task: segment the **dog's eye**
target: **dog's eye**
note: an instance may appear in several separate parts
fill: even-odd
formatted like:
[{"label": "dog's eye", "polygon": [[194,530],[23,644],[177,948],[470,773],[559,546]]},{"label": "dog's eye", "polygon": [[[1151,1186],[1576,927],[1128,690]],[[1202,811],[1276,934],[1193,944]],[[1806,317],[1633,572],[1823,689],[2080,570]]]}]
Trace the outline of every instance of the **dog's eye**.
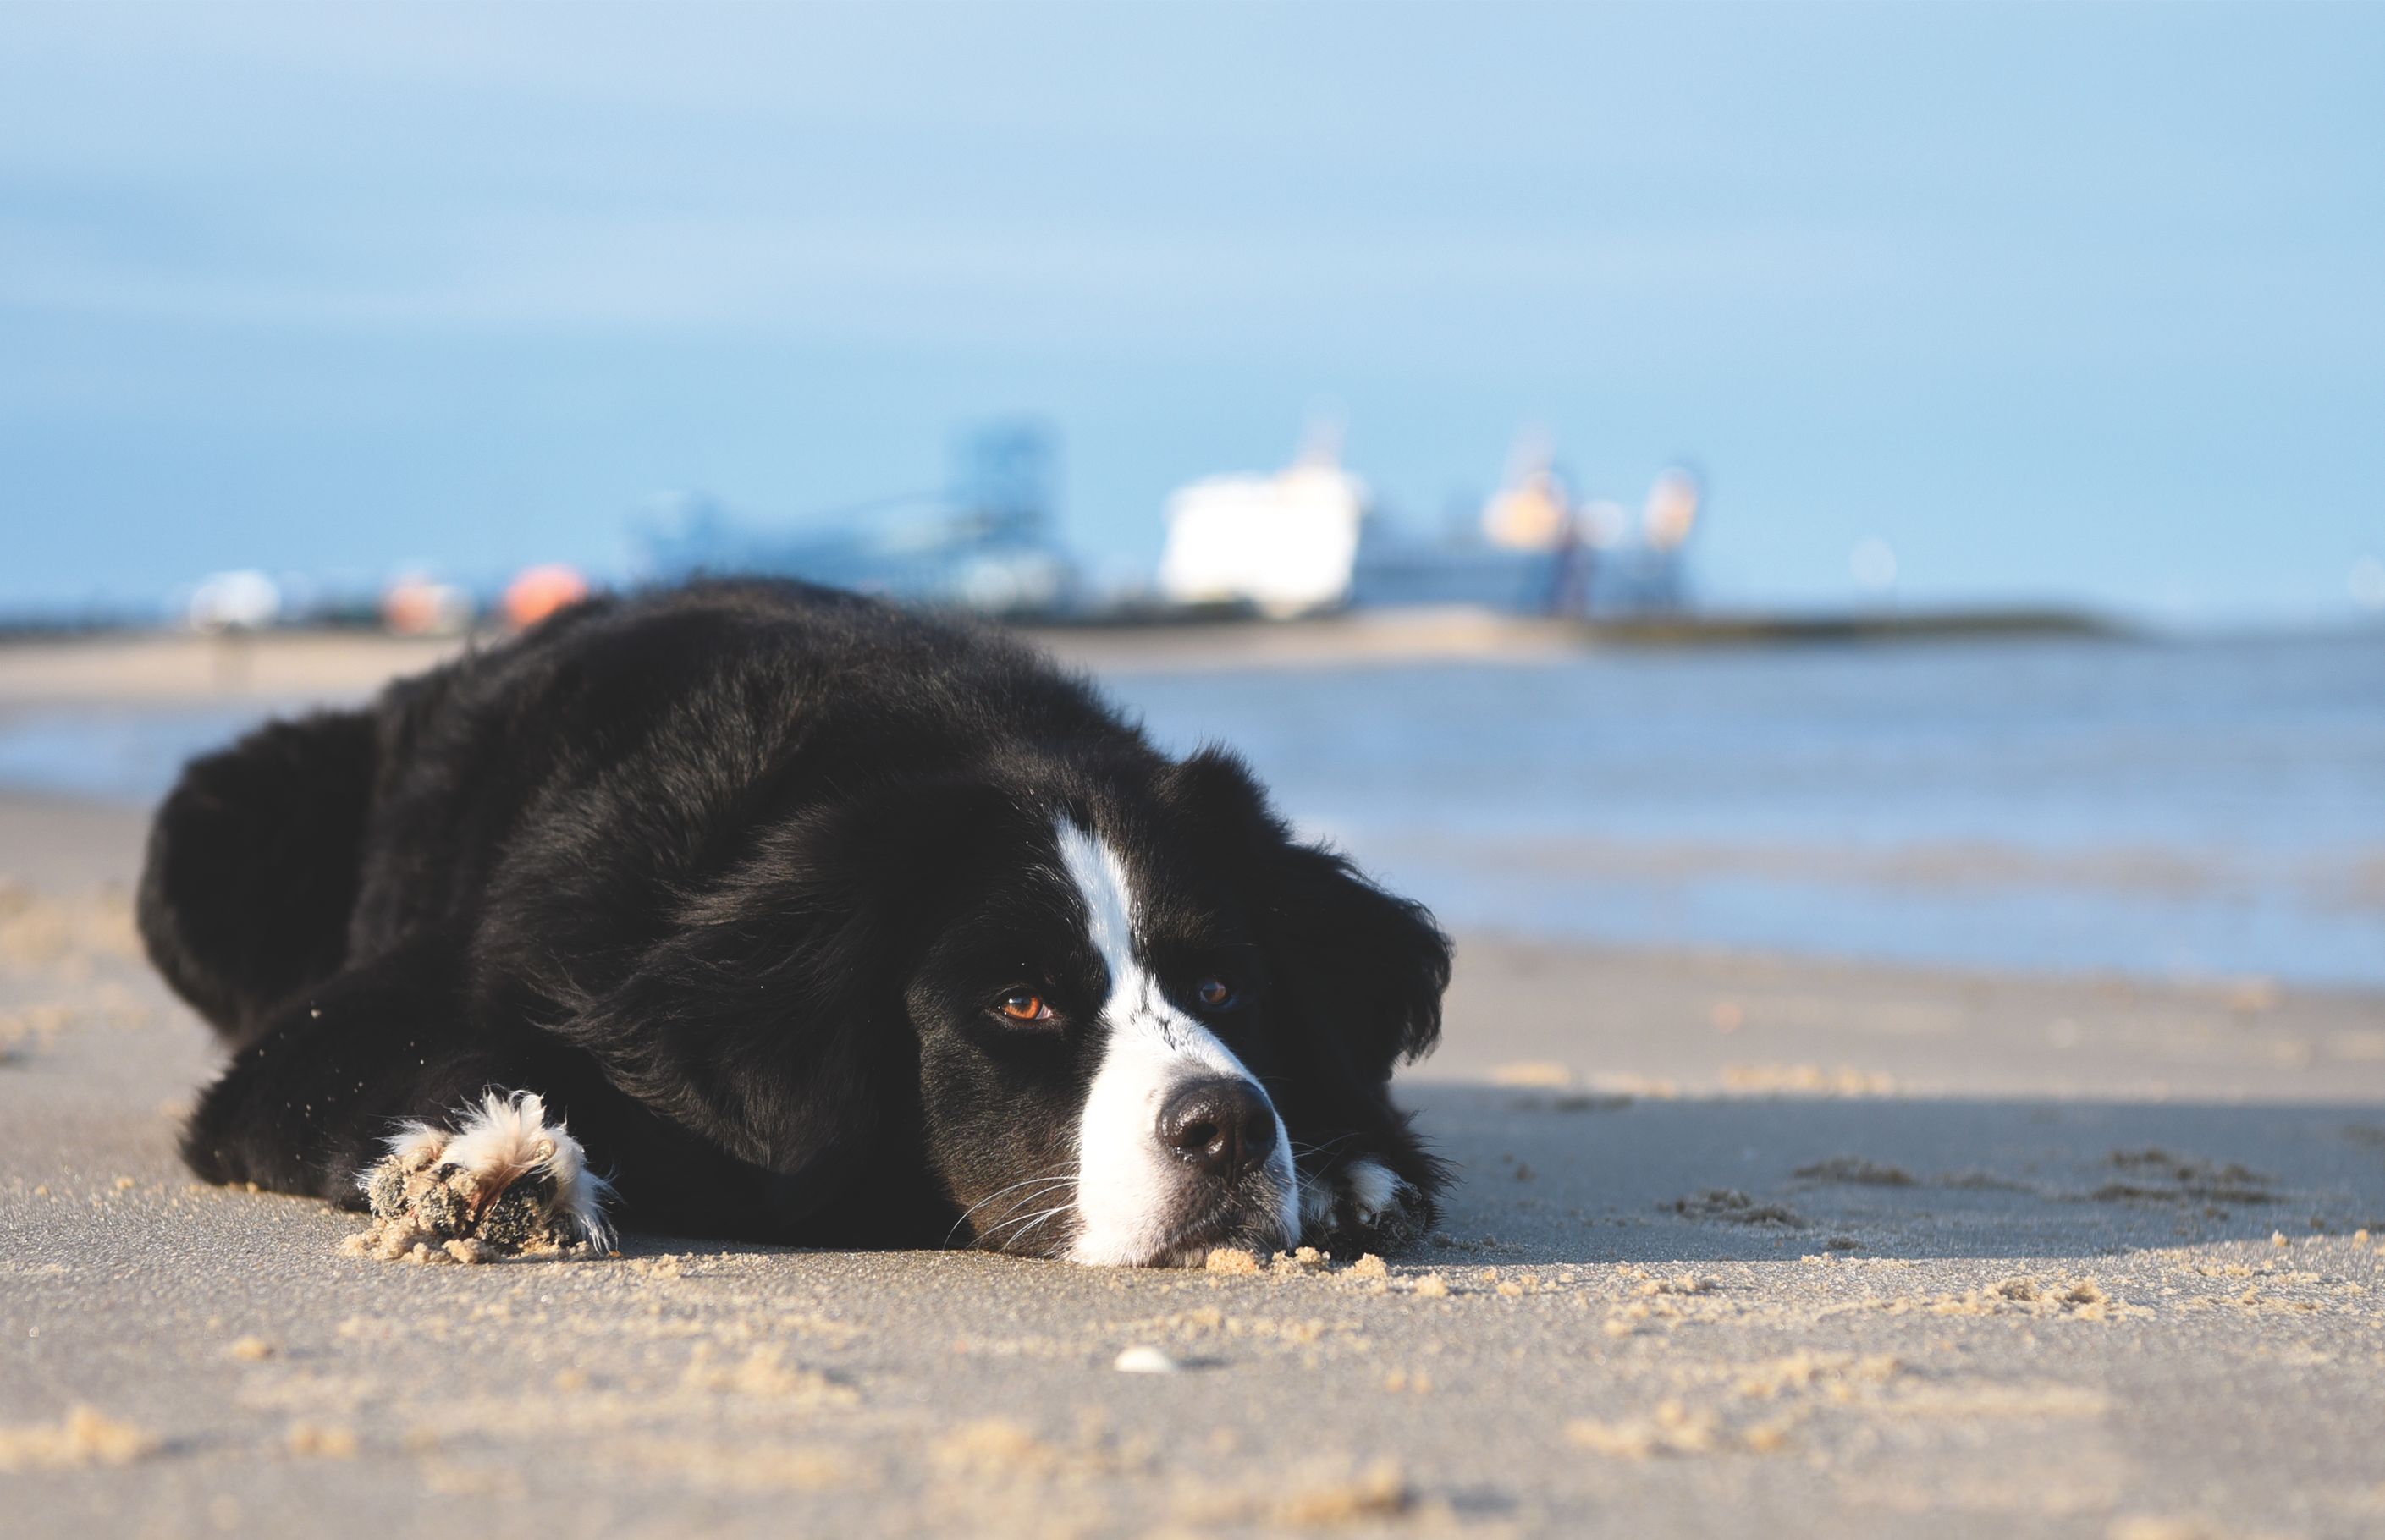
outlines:
[{"label": "dog's eye", "polygon": [[1020,1023],[1038,1023],[1051,1020],[1054,1013],[1046,1001],[1030,990],[1013,990],[999,1000],[998,1009],[1005,1017]]},{"label": "dog's eye", "polygon": [[1219,978],[1212,976],[1202,979],[1196,987],[1196,997],[1204,1006],[1213,1009],[1222,1009],[1233,1003],[1237,994],[1230,985]]}]

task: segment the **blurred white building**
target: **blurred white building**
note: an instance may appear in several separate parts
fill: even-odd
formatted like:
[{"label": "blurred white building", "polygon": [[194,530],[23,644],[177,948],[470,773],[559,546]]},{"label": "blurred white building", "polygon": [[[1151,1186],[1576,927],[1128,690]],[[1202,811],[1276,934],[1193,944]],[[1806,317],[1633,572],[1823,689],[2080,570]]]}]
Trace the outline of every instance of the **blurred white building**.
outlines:
[{"label": "blurred white building", "polygon": [[1277,475],[1214,476],[1180,489],[1168,500],[1167,540],[1159,574],[1159,590],[1168,600],[1181,604],[1247,603],[1269,616],[1282,617],[1341,607],[1351,596],[1367,501],[1366,486],[1326,453],[1311,454]]},{"label": "blurred white building", "polygon": [[1330,435],[1312,435],[1311,445],[1292,466],[1276,474],[1218,476],[1197,480],[1170,495],[1158,586],[1162,598],[1177,605],[1243,605],[1273,619],[1355,607],[1473,605],[1518,613],[1614,615],[1676,612],[1688,602],[1684,549],[1700,520],[1703,489],[1695,473],[1677,466],[1659,474],[1638,517],[1617,501],[1578,496],[1539,434],[1520,441],[1503,484],[1473,517],[1437,540],[1415,538],[1378,506],[1366,484],[1339,464],[1338,444]]},{"label": "blurred white building", "polygon": [[260,570],[245,569],[217,573],[204,579],[192,593],[186,610],[188,624],[194,629],[211,632],[262,629],[274,625],[281,616],[284,602],[280,585]]}]

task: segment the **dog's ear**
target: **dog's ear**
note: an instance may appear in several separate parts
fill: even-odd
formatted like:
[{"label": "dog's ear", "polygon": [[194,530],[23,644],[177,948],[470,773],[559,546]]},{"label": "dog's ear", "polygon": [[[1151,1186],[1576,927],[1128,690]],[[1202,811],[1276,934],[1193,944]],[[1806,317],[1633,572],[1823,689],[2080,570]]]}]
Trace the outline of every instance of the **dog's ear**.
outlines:
[{"label": "dog's ear", "polygon": [[918,1118],[918,1046],[901,1002],[907,961],[936,931],[941,852],[971,824],[984,825],[999,798],[982,782],[912,781],[757,826],[750,848],[737,862],[678,898],[662,934],[618,986],[555,1028],[596,1056],[613,1084],[662,1116],[743,1160],[817,1186],[821,1203],[901,1143]]},{"label": "dog's ear", "polygon": [[1383,1083],[1397,1062],[1423,1057],[1440,1039],[1442,998],[1451,975],[1451,942],[1424,907],[1377,888],[1344,856],[1324,845],[1299,841],[1277,814],[1244,764],[1230,751],[1208,748],[1168,770],[1161,787],[1163,799],[1206,824],[1236,858],[1227,877],[1239,886],[1261,926],[1277,991],[1313,1046],[1341,1059],[1365,1083]]}]

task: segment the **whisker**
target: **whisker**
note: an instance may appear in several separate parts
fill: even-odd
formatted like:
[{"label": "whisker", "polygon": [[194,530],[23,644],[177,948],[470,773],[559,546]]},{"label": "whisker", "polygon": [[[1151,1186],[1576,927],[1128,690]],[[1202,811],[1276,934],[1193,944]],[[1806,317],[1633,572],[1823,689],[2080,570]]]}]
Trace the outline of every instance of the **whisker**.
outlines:
[{"label": "whisker", "polygon": [[1055,1213],[1066,1211],[1077,1206],[1073,1199],[1053,1208],[1027,1213],[1014,1211],[1006,1217],[985,1228],[980,1234],[980,1240],[985,1239],[1013,1225],[1023,1225],[1046,1218]]},{"label": "whisker", "polygon": [[1011,1184],[990,1194],[970,1208],[970,1211],[1007,1193],[1043,1182],[1065,1178],[1071,1174],[1056,1167]]},{"label": "whisker", "polygon": [[1005,1211],[1009,1211],[1030,1200],[1033,1193],[1067,1185],[1073,1180],[1073,1176],[1055,1176],[1035,1178],[1012,1185],[993,1194],[974,1204],[962,1217],[966,1219],[996,1199],[1023,1189],[1030,1189],[1028,1193],[1013,1201]]},{"label": "whisker", "polygon": [[1074,1170],[1063,1172],[1055,1170],[1027,1178],[989,1194],[973,1204],[958,1217],[942,1243],[948,1247],[958,1232],[977,1211],[995,1200],[1023,1188],[1035,1187],[1038,1191],[1026,1194],[1014,1201],[1004,1212],[1010,1213],[1050,1190],[1075,1181]]},{"label": "whisker", "polygon": [[1322,1144],[1304,1146],[1295,1140],[1291,1147],[1296,1161],[1305,1159],[1318,1163],[1328,1155],[1362,1136],[1354,1131],[1326,1141]]},{"label": "whisker", "polygon": [[1072,1200],[1060,1206],[1057,1210],[1036,1211],[1032,1212],[1020,1212],[1016,1208],[1004,1218],[985,1227],[980,1234],[981,1239],[996,1233],[1005,1228],[1055,1211],[1059,1211],[1075,1206]]},{"label": "whisker", "polygon": [[[1015,1216],[1042,1198],[1068,1186],[1072,1184],[1067,1179],[1054,1179],[1041,1183],[1011,1198],[995,1217],[996,1222]],[[971,1213],[985,1205],[980,1204],[973,1207]]]},{"label": "whisker", "polygon": [[1005,1206],[999,1216],[991,1222],[979,1223],[969,1245],[981,1246],[989,1236],[996,1234],[1006,1225],[1017,1223],[1027,1214],[1037,1210],[1037,1205],[1068,1189],[1070,1184],[1057,1181],[1041,1185],[1030,1191],[1018,1195]]},{"label": "whisker", "polygon": [[1030,1231],[1057,1215],[1074,1211],[1078,1206],[1072,1202],[1045,1211],[1034,1217],[1004,1242],[1002,1249],[1006,1250],[1025,1236]]}]

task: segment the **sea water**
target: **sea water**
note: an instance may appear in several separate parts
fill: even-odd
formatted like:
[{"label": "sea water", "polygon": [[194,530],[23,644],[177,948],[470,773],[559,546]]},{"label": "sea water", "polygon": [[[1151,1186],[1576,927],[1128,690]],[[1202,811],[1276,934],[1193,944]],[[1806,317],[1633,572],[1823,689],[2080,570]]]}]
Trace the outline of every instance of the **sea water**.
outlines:
[{"label": "sea water", "polygon": [[1217,741],[1242,750],[1299,826],[1339,841],[1392,885],[1426,899],[1452,927],[1623,944],[1741,948],[1979,965],[2193,977],[2259,974],[2310,982],[2385,984],[2385,635],[2154,642],[2080,640],[1599,652],[1540,665],[1445,665],[1130,677],[1113,687],[1170,749]]}]

